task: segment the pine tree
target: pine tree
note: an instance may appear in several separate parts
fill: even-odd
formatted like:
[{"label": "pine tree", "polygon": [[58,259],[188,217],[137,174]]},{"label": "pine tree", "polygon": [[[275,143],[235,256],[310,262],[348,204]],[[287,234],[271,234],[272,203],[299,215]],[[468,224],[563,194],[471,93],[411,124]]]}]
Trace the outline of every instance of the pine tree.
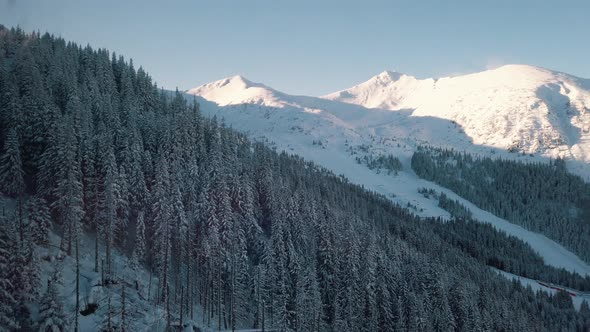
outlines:
[{"label": "pine tree", "polygon": [[155,262],[155,269],[160,279],[161,301],[166,303],[168,295],[169,274],[171,247],[170,239],[171,233],[170,228],[170,224],[172,220],[172,211],[170,195],[170,179],[167,160],[164,156],[161,156],[158,162],[156,176],[156,182],[152,191],[152,213],[154,233],[153,235],[152,256]]},{"label": "pine tree", "polygon": [[106,153],[106,159],[103,161],[104,179],[102,186],[102,190],[100,195],[101,201],[100,205],[101,209],[101,227],[102,233],[105,243],[105,265],[107,279],[111,279],[112,267],[112,255],[117,225],[117,213],[119,190],[119,186],[117,180],[117,167],[112,145],[105,148],[109,150]]},{"label": "pine tree", "polygon": [[114,309],[112,306],[112,301],[111,296],[112,298],[110,291],[107,291],[107,305],[105,314],[103,320],[101,330],[103,332],[116,332],[117,330],[115,323],[113,320],[115,314]]},{"label": "pine tree", "polygon": [[44,245],[48,244],[48,239],[51,226],[51,221],[50,212],[46,202],[42,197],[33,196],[26,202],[26,210],[28,214],[29,225],[31,228],[31,233],[35,244]]},{"label": "pine tree", "polygon": [[0,185],[4,194],[13,197],[17,197],[23,194],[25,189],[23,165],[21,159],[20,146],[16,130],[12,129],[8,131],[4,146],[4,153],[0,159]]},{"label": "pine tree", "polygon": [[136,131],[131,135],[130,152],[130,159],[127,173],[129,177],[130,207],[137,211],[145,208],[147,203],[148,193],[145,174],[142,165],[144,153],[141,140],[141,136]]},{"label": "pine tree", "polygon": [[80,224],[84,215],[83,204],[83,189],[81,179],[80,163],[77,155],[76,140],[72,127],[67,123],[62,126],[60,133],[58,153],[60,157],[59,164],[59,170],[56,175],[57,179],[56,187],[53,192],[56,199],[50,206],[58,213],[58,222],[63,226],[63,234],[62,243],[69,256],[72,252],[72,246],[79,234],[80,230]]},{"label": "pine tree", "polygon": [[14,298],[11,292],[13,288],[10,272],[12,269],[12,265],[15,259],[14,256],[14,236],[10,230],[8,222],[3,216],[0,219],[0,326],[4,326],[8,329],[18,327],[14,313],[14,309],[17,305],[17,302]]},{"label": "pine tree", "polygon": [[143,212],[139,212],[136,223],[135,238],[135,243],[132,255],[131,262],[132,269],[135,271],[139,271],[140,268],[144,261],[145,257],[146,248],[145,237],[145,231],[144,214]]},{"label": "pine tree", "polygon": [[14,239],[11,248],[11,260],[8,267],[8,274],[10,282],[10,286],[8,290],[15,302],[14,311],[17,318],[17,324],[22,328],[27,328],[30,324],[30,313],[28,309],[27,304],[36,298],[39,280],[39,263],[28,227],[19,222],[18,230],[14,222],[18,217],[14,215],[14,219],[9,219],[6,223],[8,236]]},{"label": "pine tree", "polygon": [[60,296],[61,280],[60,273],[56,267],[53,277],[48,280],[48,285],[47,290],[41,301],[39,313],[40,318],[39,321],[39,331],[46,332],[59,332],[67,330],[67,325],[62,300]]},{"label": "pine tree", "polygon": [[124,168],[120,166],[117,179],[117,186],[118,190],[117,195],[117,219],[115,227],[115,238],[120,245],[123,246],[125,245],[125,239],[128,237],[127,230],[129,215],[129,186],[127,180],[127,175]]}]

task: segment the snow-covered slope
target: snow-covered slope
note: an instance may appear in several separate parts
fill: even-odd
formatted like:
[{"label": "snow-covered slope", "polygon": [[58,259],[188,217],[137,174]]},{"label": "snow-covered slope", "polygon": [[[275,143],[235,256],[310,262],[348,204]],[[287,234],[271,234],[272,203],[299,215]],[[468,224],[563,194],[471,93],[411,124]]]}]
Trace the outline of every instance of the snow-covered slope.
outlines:
[{"label": "snow-covered slope", "polygon": [[207,84],[187,91],[190,95],[197,95],[215,102],[221,106],[246,103],[251,104],[262,104],[268,106],[275,106],[281,103],[274,95],[276,91],[262,84],[252,82],[241,76],[238,75]]},{"label": "snow-covered slope", "polygon": [[[394,201],[409,207],[420,215],[448,217],[448,213],[440,208],[437,201],[429,199],[418,193],[418,189],[424,187],[444,192],[451,198],[460,200],[479,220],[491,223],[496,227],[525,241],[543,257],[547,264],[590,275],[590,266],[560,245],[542,235],[529,231],[484,211],[445,188],[418,178],[410,168],[410,159],[416,147],[424,143],[447,146],[476,153],[493,153],[498,156],[528,160],[537,158],[510,153],[505,150],[473,144],[473,139],[466,134],[461,127],[449,120],[433,116],[414,116],[414,109],[403,109],[406,99],[396,99],[396,111],[366,108],[360,105],[322,98],[289,95],[260,84],[251,82],[242,77],[236,76],[191,89],[188,93],[196,96],[204,113],[223,119],[225,123],[250,135],[253,139],[269,141],[279,149],[294,153],[345,176],[353,182],[390,197]],[[403,165],[403,170],[396,176],[376,172],[357,162],[356,158],[368,155],[376,156],[380,154],[391,154],[398,157]],[[396,77],[421,85],[420,81],[392,73],[384,73],[381,77],[382,81]]]},{"label": "snow-covered slope", "polygon": [[411,110],[413,117],[434,117],[456,122],[472,140],[474,144],[483,145],[552,157],[568,157],[584,163],[590,162],[590,81],[565,74],[527,65],[506,65],[496,69],[462,76],[420,80],[410,76],[389,72],[384,72],[354,87],[324,96],[327,99],[362,105],[367,107],[391,110]]}]

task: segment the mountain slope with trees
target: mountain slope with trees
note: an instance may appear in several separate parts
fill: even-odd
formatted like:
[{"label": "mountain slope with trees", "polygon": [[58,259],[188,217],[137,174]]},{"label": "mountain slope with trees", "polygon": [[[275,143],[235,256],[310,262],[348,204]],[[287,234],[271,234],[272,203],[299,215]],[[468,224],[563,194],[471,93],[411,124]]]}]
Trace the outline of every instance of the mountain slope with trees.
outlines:
[{"label": "mountain slope with trees", "polygon": [[480,207],[512,222],[534,231],[539,232],[567,247],[587,262],[590,262],[590,185],[579,177],[568,172],[562,159],[553,160],[550,164],[534,163],[522,163],[498,158],[480,157],[452,150],[427,147],[420,147],[412,158],[412,167],[419,176],[448,188]]},{"label": "mountain slope with trees", "polygon": [[[28,327],[77,330],[79,312],[89,315],[106,312],[101,330],[121,330],[142,317],[126,316],[125,309],[149,303],[165,311],[165,327],[196,320],[195,310],[201,311],[199,325],[222,330],[241,327],[298,331],[352,331],[481,330],[530,331],[581,330],[590,328],[590,311],[586,305],[576,312],[567,293],[549,296],[507,281],[439,234],[407,210],[297,156],[278,153],[213,119],[202,117],[197,103],[187,103],[183,95],[159,90],[144,70],[105,50],[79,46],[56,37],[0,28],[0,145],[4,147],[0,161],[1,188],[7,205],[0,227],[0,330],[24,330]],[[48,245],[50,230],[60,235],[60,248],[77,270],[75,312],[64,313],[59,272],[52,277],[40,274],[38,249]],[[108,298],[107,310],[93,312],[79,306],[79,261],[80,241],[94,237],[94,272],[102,271],[99,286],[122,295]],[[152,272],[155,292],[143,300],[138,294],[145,284],[128,290],[116,272],[117,254],[131,257],[131,267]],[[115,305],[122,310],[121,321],[110,317]],[[49,284],[44,296],[39,300],[40,284]]]}]

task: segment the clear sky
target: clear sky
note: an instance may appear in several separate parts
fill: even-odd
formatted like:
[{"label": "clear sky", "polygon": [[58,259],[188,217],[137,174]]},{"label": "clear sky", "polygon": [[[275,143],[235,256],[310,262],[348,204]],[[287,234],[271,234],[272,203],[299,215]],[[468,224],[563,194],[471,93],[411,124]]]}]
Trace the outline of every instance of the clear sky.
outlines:
[{"label": "clear sky", "polygon": [[384,70],[395,70],[422,78],[454,75],[478,71],[508,63],[525,63],[561,71],[590,79],[590,1],[525,0],[371,1],[244,0],[176,1],[96,0],[0,0],[0,23],[9,27],[19,25],[26,30],[46,31],[83,44],[107,48],[134,60],[136,66],[142,65],[162,87],[186,90],[207,82],[238,74],[292,94],[322,95],[357,84]]}]

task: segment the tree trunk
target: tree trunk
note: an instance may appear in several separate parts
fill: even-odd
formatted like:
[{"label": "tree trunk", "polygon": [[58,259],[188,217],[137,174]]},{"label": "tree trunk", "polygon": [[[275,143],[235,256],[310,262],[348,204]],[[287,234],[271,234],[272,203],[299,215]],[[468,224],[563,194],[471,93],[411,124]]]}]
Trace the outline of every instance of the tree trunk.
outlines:
[{"label": "tree trunk", "polygon": [[96,230],[95,245],[95,267],[94,269],[97,274],[99,271],[99,233],[98,226]]},{"label": "tree trunk", "polygon": [[79,293],[80,287],[80,271],[79,250],[79,243],[77,237],[76,239],[76,292],[76,297],[75,318],[75,322],[74,331],[77,332],[79,331],[79,324],[78,317],[80,310],[80,297]]},{"label": "tree trunk", "polygon": [[218,264],[218,276],[217,280],[218,288],[217,298],[218,316],[218,330],[221,331],[222,311],[222,293],[221,272],[221,264]]},{"label": "tree trunk", "polygon": [[180,299],[181,297],[180,304],[180,326],[182,329],[183,323],[184,305],[184,289],[185,288],[181,287],[180,294]]}]

